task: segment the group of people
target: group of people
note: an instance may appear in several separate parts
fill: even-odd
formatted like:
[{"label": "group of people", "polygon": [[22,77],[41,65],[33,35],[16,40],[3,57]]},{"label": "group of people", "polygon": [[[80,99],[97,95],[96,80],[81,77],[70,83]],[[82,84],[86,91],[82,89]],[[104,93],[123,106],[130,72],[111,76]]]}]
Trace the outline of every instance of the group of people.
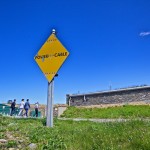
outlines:
[{"label": "group of people", "polygon": [[[19,107],[19,111],[18,116],[24,116],[28,117],[28,111],[30,108],[30,106],[29,99],[26,100],[26,102],[24,102],[24,99],[22,99],[20,104]],[[14,99],[14,100],[11,104],[11,109],[10,116],[11,116],[15,113],[16,99]],[[35,116],[38,117],[38,112],[39,104],[40,103],[36,102],[34,107],[35,109]],[[25,113],[24,111],[25,109]]]}]

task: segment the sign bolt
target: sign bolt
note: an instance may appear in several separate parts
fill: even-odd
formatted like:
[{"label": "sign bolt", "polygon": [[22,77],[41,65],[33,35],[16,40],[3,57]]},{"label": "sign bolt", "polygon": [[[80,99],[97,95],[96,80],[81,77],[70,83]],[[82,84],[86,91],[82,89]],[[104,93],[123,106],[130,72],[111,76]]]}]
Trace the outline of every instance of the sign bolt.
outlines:
[{"label": "sign bolt", "polygon": [[54,29],[52,29],[52,34],[56,34],[56,30]]}]

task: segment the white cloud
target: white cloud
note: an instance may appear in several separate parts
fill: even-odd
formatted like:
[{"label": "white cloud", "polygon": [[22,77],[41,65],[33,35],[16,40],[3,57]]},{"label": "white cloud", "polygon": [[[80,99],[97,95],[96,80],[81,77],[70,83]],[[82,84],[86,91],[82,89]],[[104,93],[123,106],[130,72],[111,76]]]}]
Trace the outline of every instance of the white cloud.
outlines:
[{"label": "white cloud", "polygon": [[146,36],[150,35],[150,31],[148,32],[142,32],[138,35],[141,36]]}]

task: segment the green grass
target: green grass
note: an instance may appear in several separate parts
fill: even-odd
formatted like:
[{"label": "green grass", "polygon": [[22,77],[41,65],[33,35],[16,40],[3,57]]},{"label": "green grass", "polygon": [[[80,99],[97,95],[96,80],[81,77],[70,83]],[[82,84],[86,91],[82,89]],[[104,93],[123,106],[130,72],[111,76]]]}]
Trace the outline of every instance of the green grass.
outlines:
[{"label": "green grass", "polygon": [[45,126],[45,119],[26,119],[8,118],[0,116],[0,138],[8,140],[8,143],[0,145],[0,149],[17,148],[25,150],[28,149],[28,145],[31,143],[37,144],[37,150],[66,150],[124,150],[150,150],[150,121],[136,121],[132,120],[127,122],[117,123],[119,122],[113,123],[97,123],[86,121],[82,121],[76,122],[71,120],[65,121],[54,119],[54,128],[49,128]]},{"label": "green grass", "polygon": [[84,108],[68,107],[68,108],[61,116],[61,117],[70,118],[145,118],[150,117],[150,106],[146,105],[133,106],[131,105],[125,105],[123,106],[118,107],[100,108]]}]

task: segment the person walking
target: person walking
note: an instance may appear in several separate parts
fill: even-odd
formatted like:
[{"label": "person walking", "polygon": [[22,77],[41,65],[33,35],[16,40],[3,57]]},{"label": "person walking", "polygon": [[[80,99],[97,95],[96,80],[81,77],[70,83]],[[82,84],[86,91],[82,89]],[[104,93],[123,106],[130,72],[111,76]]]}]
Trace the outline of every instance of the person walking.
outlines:
[{"label": "person walking", "polygon": [[16,99],[14,99],[14,100],[11,104],[11,111],[10,116],[12,116],[15,112]]},{"label": "person walking", "polygon": [[39,103],[37,101],[35,104],[35,116],[38,117],[38,115]]},{"label": "person walking", "polygon": [[28,116],[28,110],[30,109],[30,105],[29,100],[28,98],[24,106],[25,112],[24,114],[27,118]]},{"label": "person walking", "polygon": [[18,116],[22,116],[23,114],[24,105],[25,105],[24,99],[21,100],[23,101],[21,101],[19,109],[20,109]]}]

